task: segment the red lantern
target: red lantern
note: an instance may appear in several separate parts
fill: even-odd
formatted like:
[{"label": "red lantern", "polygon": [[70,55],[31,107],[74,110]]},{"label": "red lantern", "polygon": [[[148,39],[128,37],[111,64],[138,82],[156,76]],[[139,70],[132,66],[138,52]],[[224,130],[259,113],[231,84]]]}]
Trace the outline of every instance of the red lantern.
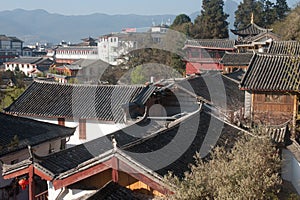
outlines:
[{"label": "red lantern", "polygon": [[26,185],[30,184],[29,183],[29,181],[25,179],[20,179],[22,180],[18,180],[20,181],[18,182],[22,189],[23,190],[27,189],[26,188]]}]

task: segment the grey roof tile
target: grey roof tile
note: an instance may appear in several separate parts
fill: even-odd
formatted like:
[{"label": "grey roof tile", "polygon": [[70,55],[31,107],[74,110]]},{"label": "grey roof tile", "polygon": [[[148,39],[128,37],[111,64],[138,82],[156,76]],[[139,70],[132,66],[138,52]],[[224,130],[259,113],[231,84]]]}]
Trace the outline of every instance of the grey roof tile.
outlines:
[{"label": "grey roof tile", "polygon": [[239,29],[235,30],[231,29],[231,32],[235,34],[236,35],[238,35],[244,37],[251,35],[253,35],[251,36],[257,35],[264,32],[272,31],[272,29],[266,29],[259,26],[254,23],[252,23],[248,24],[246,27]]},{"label": "grey roof tile", "polygon": [[17,100],[12,103],[5,111],[11,113],[16,113],[22,115],[36,116],[57,117],[91,119],[97,119],[107,121],[123,122],[124,118],[124,114],[122,110],[122,105],[130,102],[138,96],[145,86],[138,85],[125,86],[115,85],[89,85],[67,84],[63,84],[50,82],[34,81]]},{"label": "grey roof tile", "polygon": [[209,48],[226,49],[234,49],[235,41],[236,40],[224,39],[200,39],[198,40],[187,40],[185,44],[185,46],[194,47]]},{"label": "grey roof tile", "polygon": [[269,47],[268,49],[268,53],[273,54],[283,54],[295,56],[296,55],[300,55],[300,43],[297,41],[273,41]]},{"label": "grey roof tile", "polygon": [[299,91],[300,87],[299,83],[300,77],[300,63],[295,61],[295,57],[286,55],[262,54],[256,54],[253,59],[249,66],[248,70],[245,75],[240,85],[241,89],[245,90],[268,91]]},{"label": "grey roof tile", "polygon": [[[64,138],[70,136],[75,132],[75,128],[69,128],[62,126],[38,121],[26,118],[18,117],[1,113],[0,114],[0,130],[1,134],[0,141],[0,145],[2,148],[0,151],[0,156],[12,152],[25,148],[27,148],[27,145],[33,146],[51,140],[59,138]],[[19,144],[13,148],[7,148],[13,140],[16,136]]]},{"label": "grey roof tile", "polygon": [[221,63],[225,66],[248,66],[254,54],[252,53],[238,53],[226,52],[222,58],[220,62]]}]

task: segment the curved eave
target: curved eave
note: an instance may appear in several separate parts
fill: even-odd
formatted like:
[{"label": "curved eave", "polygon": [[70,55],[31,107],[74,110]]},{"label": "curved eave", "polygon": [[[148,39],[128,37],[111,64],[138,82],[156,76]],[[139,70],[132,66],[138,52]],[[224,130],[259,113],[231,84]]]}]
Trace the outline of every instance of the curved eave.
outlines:
[{"label": "curved eave", "polygon": [[190,45],[186,45],[183,47],[183,51],[184,50],[188,48],[193,48],[206,49],[221,50],[226,50],[231,51],[235,50],[234,46],[232,47],[227,47],[223,48],[219,47],[213,47],[199,46]]}]

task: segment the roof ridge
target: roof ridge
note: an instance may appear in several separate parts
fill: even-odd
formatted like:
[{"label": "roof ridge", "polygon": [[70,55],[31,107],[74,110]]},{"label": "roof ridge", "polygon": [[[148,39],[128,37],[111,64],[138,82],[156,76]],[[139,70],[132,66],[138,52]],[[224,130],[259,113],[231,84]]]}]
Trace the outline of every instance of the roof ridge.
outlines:
[{"label": "roof ridge", "polygon": [[63,83],[50,81],[44,80],[34,79],[32,85],[34,82],[43,84],[47,84],[66,86],[84,87],[116,87],[114,88],[123,87],[144,87],[146,86],[141,84],[133,85],[101,85],[85,84],[79,84]]}]

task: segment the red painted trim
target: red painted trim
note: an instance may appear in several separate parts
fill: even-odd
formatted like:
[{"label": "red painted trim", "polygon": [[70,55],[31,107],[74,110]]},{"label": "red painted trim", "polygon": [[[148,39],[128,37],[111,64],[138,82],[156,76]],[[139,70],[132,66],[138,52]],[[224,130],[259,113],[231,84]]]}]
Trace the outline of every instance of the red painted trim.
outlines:
[{"label": "red painted trim", "polygon": [[22,169],[17,171],[3,176],[4,179],[9,179],[17,177],[22,175],[30,173],[29,172],[29,167],[28,167],[24,169]]},{"label": "red painted trim", "polygon": [[36,168],[35,167],[34,173],[43,179],[49,181],[51,181],[53,178],[47,175],[43,172]]},{"label": "red painted trim", "polygon": [[119,180],[118,172],[119,168],[119,160],[115,157],[114,157],[110,160],[112,160],[112,181],[116,182],[116,184]]},{"label": "red painted trim", "polygon": [[29,183],[29,200],[35,200],[35,188],[34,177],[33,179],[34,175],[34,167],[35,166],[31,165],[29,167],[29,179],[28,177]]},{"label": "red painted trim", "polygon": [[76,173],[70,176],[63,179],[53,180],[53,185],[55,189],[56,190],[67,186],[77,182],[94,175],[111,168],[111,159],[94,166],[82,171]]}]

